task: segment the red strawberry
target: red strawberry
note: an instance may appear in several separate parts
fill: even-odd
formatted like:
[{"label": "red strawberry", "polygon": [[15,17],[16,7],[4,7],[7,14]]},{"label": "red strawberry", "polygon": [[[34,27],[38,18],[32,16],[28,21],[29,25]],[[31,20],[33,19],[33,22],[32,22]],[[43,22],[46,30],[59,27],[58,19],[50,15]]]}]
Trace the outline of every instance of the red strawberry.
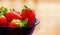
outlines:
[{"label": "red strawberry", "polygon": [[21,21],[22,17],[20,14],[19,14],[13,11],[11,12],[9,12],[5,15],[8,21],[10,21],[14,19],[20,19]]},{"label": "red strawberry", "polygon": [[20,27],[20,22],[22,21],[18,20],[12,20],[9,24],[8,26],[10,27],[14,26],[12,27]]},{"label": "red strawberry", "polygon": [[15,19],[11,21],[8,26],[10,27],[14,26],[12,27],[23,27],[24,26],[25,27],[27,25],[28,19],[23,20],[23,21],[16,19]]},{"label": "red strawberry", "polygon": [[6,8],[2,7],[0,9],[0,26],[6,26],[7,24],[7,20],[5,16],[3,15],[6,14],[6,10],[7,12]]},{"label": "red strawberry", "polygon": [[7,21],[5,16],[0,16],[0,26],[6,26],[7,25]]},{"label": "red strawberry", "polygon": [[26,18],[28,18],[28,25],[34,25],[35,18],[35,14],[33,10],[31,10],[25,6],[26,8],[26,10],[25,8],[21,14],[23,18],[23,20]]}]

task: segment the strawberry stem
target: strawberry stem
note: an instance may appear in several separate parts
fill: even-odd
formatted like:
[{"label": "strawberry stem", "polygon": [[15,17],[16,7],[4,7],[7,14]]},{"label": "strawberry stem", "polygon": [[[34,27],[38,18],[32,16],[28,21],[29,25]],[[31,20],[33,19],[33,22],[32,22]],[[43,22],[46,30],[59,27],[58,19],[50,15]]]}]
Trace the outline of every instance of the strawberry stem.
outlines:
[{"label": "strawberry stem", "polygon": [[14,11],[15,11],[15,9],[11,9]]},{"label": "strawberry stem", "polygon": [[12,11],[11,8],[10,11]]},{"label": "strawberry stem", "polygon": [[15,9],[10,9],[10,11],[15,11]]},{"label": "strawberry stem", "polygon": [[25,5],[24,6],[25,8],[29,8]]},{"label": "strawberry stem", "polygon": [[23,11],[28,8],[26,5],[24,5],[24,9],[23,8],[21,13],[23,13]]}]

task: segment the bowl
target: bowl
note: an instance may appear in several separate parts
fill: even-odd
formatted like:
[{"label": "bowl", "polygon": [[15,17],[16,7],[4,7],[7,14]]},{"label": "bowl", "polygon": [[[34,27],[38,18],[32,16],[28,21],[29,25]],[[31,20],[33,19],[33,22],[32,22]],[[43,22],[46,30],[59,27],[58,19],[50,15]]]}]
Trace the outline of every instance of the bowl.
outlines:
[{"label": "bowl", "polygon": [[35,19],[35,24],[30,26],[19,28],[12,27],[4,26],[0,26],[0,35],[32,35],[32,34],[34,30],[36,25],[40,24],[38,23],[40,22],[38,18]]}]

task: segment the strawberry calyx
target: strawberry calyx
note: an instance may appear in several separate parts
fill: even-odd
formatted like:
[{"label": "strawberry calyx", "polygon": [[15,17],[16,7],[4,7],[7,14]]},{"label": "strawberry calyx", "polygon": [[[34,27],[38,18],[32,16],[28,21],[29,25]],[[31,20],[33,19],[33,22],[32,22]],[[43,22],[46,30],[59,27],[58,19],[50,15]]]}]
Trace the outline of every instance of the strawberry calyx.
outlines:
[{"label": "strawberry calyx", "polygon": [[11,22],[13,22],[19,26],[19,27],[23,27],[27,26],[28,19],[26,19],[22,21],[23,20],[13,19],[13,21]]},{"label": "strawberry calyx", "polygon": [[15,9],[10,9],[10,11],[15,11]]},{"label": "strawberry calyx", "polygon": [[1,7],[0,10],[0,16],[5,15],[7,12],[8,11],[7,8],[3,7]]},{"label": "strawberry calyx", "polygon": [[0,15],[1,17],[4,13],[1,9],[0,11]]},{"label": "strawberry calyx", "polygon": [[25,4],[23,9],[22,10],[22,14],[24,10],[28,10],[32,11],[33,10],[26,5]]},{"label": "strawberry calyx", "polygon": [[20,26],[21,21],[16,19],[13,19],[12,23],[13,21],[14,23],[19,25]]},{"label": "strawberry calyx", "polygon": [[13,19],[13,23],[14,21],[17,25],[18,24],[22,21],[21,20]]},{"label": "strawberry calyx", "polygon": [[4,11],[8,11],[7,8],[3,7],[0,8]]},{"label": "strawberry calyx", "polygon": [[28,20],[28,18],[25,19],[21,22],[24,23],[24,26],[27,26]]}]

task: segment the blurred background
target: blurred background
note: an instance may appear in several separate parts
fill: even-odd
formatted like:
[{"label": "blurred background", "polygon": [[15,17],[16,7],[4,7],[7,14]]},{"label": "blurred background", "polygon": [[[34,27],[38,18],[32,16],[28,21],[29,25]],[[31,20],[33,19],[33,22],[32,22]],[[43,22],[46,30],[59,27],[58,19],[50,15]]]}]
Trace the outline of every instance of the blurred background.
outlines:
[{"label": "blurred background", "polygon": [[[24,5],[27,5],[29,8],[34,9],[36,10],[36,14],[39,13],[38,10],[38,6],[40,2],[40,0],[0,0],[0,8],[2,6],[7,8],[10,9],[15,8],[13,9],[20,10],[21,11]],[[37,16],[38,16],[38,15],[37,14]]]}]

